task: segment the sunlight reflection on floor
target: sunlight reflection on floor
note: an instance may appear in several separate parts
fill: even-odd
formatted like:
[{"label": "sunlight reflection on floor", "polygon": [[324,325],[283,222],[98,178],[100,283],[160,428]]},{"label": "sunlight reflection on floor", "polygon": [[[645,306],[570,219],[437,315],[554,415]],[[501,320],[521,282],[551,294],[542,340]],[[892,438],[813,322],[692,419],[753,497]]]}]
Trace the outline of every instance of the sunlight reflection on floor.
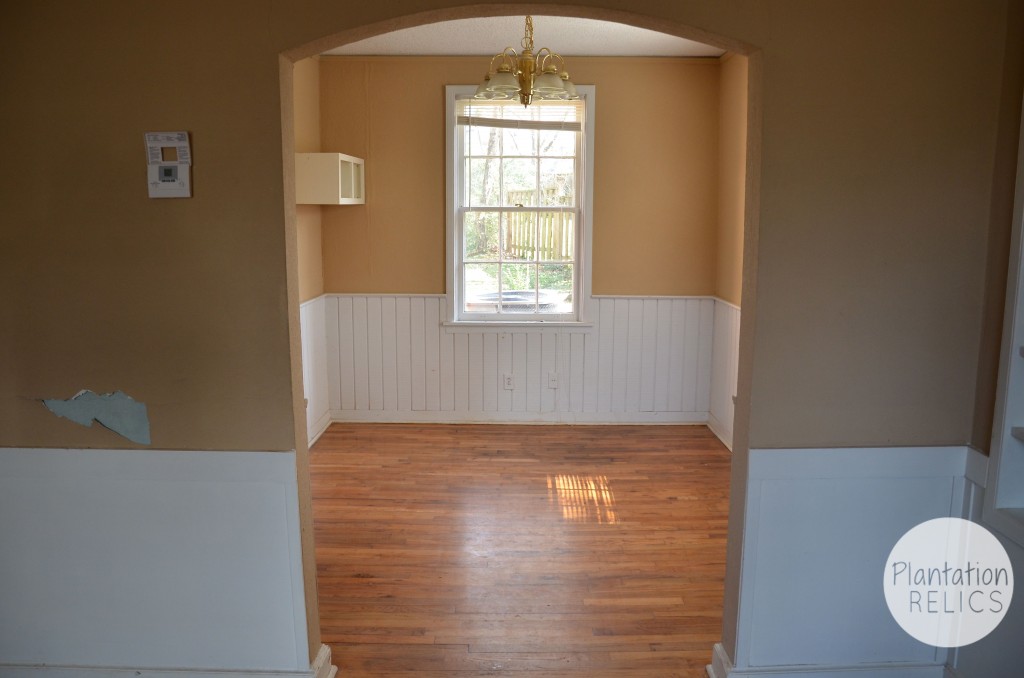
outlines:
[{"label": "sunlight reflection on floor", "polygon": [[617,520],[614,495],[605,476],[549,475],[547,479],[549,501],[551,505],[559,507],[564,520],[576,522],[594,522],[602,524],[615,524]]}]

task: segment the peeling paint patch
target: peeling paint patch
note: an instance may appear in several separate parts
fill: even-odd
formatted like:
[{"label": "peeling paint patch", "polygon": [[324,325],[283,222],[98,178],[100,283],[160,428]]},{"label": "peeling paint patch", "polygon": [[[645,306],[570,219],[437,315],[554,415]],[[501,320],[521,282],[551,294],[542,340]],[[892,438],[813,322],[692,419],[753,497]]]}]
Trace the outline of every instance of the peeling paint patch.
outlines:
[{"label": "peeling paint patch", "polygon": [[97,394],[88,390],[83,390],[68,400],[46,399],[42,401],[45,407],[58,416],[66,418],[86,427],[91,427],[93,421],[134,442],[148,445],[151,444],[149,421],[146,405],[133,399],[121,391],[104,394]]}]

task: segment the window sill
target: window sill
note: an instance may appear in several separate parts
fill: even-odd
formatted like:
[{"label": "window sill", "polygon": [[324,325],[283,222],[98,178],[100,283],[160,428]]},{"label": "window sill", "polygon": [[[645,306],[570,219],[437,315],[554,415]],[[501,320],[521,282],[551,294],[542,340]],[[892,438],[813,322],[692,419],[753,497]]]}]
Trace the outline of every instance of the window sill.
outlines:
[{"label": "window sill", "polygon": [[449,332],[511,331],[541,331],[547,329],[570,329],[588,333],[595,325],[591,322],[575,321],[526,321],[520,320],[514,321],[471,320],[467,321],[442,321],[442,326]]}]

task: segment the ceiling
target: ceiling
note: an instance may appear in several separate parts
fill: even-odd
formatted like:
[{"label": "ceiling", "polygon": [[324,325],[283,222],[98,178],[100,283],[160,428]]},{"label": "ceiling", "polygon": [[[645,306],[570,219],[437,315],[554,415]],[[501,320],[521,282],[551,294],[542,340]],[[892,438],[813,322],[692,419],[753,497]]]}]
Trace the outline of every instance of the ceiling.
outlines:
[{"label": "ceiling", "polygon": [[[678,57],[719,57],[725,52],[721,49],[670,35],[613,22],[566,17],[534,16],[534,36],[535,50],[545,46],[564,56],[655,56]],[[519,50],[526,20],[521,16],[464,19],[430,24],[391,32],[353,43],[325,52],[326,55],[467,55],[492,56],[508,45]]]}]

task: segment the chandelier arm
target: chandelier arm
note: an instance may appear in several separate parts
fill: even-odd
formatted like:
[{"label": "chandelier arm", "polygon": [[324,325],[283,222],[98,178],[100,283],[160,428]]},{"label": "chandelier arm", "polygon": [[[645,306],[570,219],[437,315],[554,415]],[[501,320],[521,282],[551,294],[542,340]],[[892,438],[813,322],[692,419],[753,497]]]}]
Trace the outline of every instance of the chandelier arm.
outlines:
[{"label": "chandelier arm", "polygon": [[518,56],[513,48],[507,46],[504,51],[493,56],[489,64],[488,75],[492,75],[501,70],[506,70],[514,74],[517,72],[517,60]]},{"label": "chandelier arm", "polygon": [[[542,47],[537,53],[539,70],[544,71],[547,67],[547,63],[549,59],[557,61],[557,66],[555,70],[558,72],[565,70],[565,62],[563,57],[559,54],[554,52],[548,48]],[[543,58],[540,57],[543,53]]]},{"label": "chandelier arm", "polygon": [[508,66],[513,73],[518,73],[518,61],[520,56],[514,48],[507,46],[500,56],[502,56],[504,64]]},{"label": "chandelier arm", "polygon": [[541,71],[544,63],[552,52],[548,47],[542,47],[536,51],[534,58],[537,70]]}]

